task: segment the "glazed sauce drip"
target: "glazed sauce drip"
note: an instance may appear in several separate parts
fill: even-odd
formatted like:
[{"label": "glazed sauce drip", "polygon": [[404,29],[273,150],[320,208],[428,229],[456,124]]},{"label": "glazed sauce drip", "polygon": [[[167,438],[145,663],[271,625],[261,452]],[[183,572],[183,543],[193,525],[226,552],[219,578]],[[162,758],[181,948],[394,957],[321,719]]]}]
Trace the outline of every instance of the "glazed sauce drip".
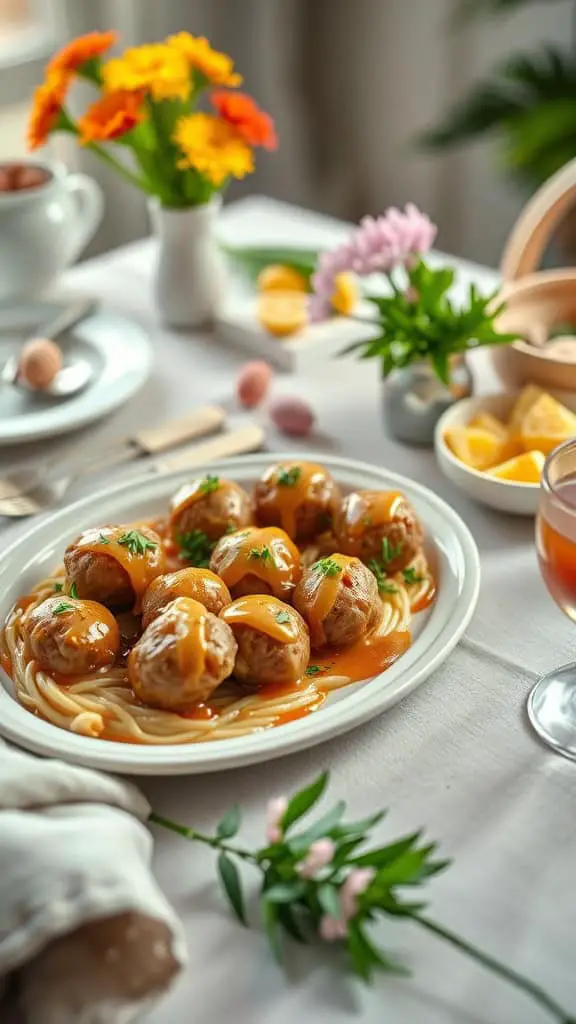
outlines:
[{"label": "glazed sauce drip", "polygon": [[365,680],[377,675],[386,669],[409,648],[411,641],[410,631],[406,629],[396,631],[384,636],[375,633],[363,638],[352,646],[340,651],[330,649],[315,651],[313,657],[313,664],[319,667],[320,671],[312,676],[321,690],[323,676],[346,676],[352,681]]},{"label": "glazed sauce drip", "polygon": [[175,625],[174,634],[177,640],[177,655],[180,674],[183,679],[196,681],[200,679],[205,670],[207,647],[206,624],[207,620],[207,610],[199,602],[189,598],[177,598],[170,607],[168,614]]},{"label": "glazed sauce drip", "polygon": [[294,612],[281,601],[274,597],[263,595],[251,595],[238,599],[221,611],[220,617],[230,625],[245,625],[269,636],[280,643],[287,644],[294,642],[298,639],[299,633],[298,626]]},{"label": "glazed sauce drip", "polygon": [[384,525],[394,520],[405,498],[400,492],[394,491],[387,492],[364,490],[350,493],[346,502],[346,527],[351,540],[360,539],[367,529]]},{"label": "glazed sauce drip", "polygon": [[296,535],[296,517],[298,509],[306,502],[313,499],[320,486],[326,482],[327,472],[321,465],[305,462],[286,462],[272,467],[262,476],[262,483],[267,484],[268,490],[258,501],[262,510],[271,509],[279,513],[281,526],[291,538]]},{"label": "glazed sauce drip", "polygon": [[85,530],[76,542],[75,546],[83,550],[113,558],[128,575],[135,597],[134,612],[140,611],[142,597],[148,586],[164,569],[164,550],[160,542],[153,547],[148,547],[142,553],[136,552],[127,544],[119,543],[130,532],[129,528],[110,526]]},{"label": "glazed sauce drip", "polygon": [[[302,587],[308,603],[307,616],[310,622],[313,632],[317,632],[318,627],[323,623],[333,609],[337,597],[338,591],[351,564],[358,561],[353,557],[340,554],[335,554],[311,567],[302,582]],[[335,563],[339,570],[326,573],[322,570],[322,563]]]},{"label": "glazed sauce drip", "polygon": [[274,527],[261,528],[250,528],[230,535],[220,540],[218,548],[219,554],[218,563],[215,567],[219,576],[229,588],[233,587],[249,574],[268,584],[275,596],[282,598],[291,592],[301,575],[299,550],[282,529]]}]

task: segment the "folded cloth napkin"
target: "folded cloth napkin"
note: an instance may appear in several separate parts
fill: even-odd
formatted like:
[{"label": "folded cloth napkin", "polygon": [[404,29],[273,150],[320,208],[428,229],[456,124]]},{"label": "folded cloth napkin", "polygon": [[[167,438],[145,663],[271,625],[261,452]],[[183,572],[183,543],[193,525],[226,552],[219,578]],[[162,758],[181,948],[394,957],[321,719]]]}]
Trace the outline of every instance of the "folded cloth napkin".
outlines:
[{"label": "folded cloth napkin", "polygon": [[[178,919],[156,885],[150,870],[152,838],[143,823],[151,811],[144,797],[131,785],[115,778],[53,760],[41,760],[8,747],[0,739],[0,988],[4,981],[18,1000],[20,1018],[27,1024],[127,1024],[141,1018],[160,995],[165,992],[185,962],[184,937]],[[3,1010],[0,994],[0,1020],[7,1020],[8,1009]]]}]

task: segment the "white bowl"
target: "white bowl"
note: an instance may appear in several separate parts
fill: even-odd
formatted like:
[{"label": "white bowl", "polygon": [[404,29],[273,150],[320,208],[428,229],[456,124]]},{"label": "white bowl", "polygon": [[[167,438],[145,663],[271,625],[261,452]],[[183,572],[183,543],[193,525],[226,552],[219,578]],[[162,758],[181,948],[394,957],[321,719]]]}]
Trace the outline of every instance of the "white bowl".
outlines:
[{"label": "white bowl", "polygon": [[[518,393],[506,393],[462,400],[449,408],[438,421],[435,433],[435,448],[438,462],[444,474],[469,496],[479,502],[503,512],[520,515],[533,516],[537,513],[540,489],[538,484],[507,481],[496,478],[468,467],[454,455],[444,440],[444,434],[448,428],[467,425],[473,417],[481,412],[489,412],[506,423],[513,407]],[[550,393],[572,411],[576,413],[576,394],[572,392],[550,391]]]}]

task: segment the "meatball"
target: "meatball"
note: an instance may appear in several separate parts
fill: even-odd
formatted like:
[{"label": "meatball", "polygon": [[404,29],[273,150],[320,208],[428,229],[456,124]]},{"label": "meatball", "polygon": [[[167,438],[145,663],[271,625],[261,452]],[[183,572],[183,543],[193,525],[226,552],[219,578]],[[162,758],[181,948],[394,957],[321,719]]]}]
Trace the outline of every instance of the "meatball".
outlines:
[{"label": "meatball", "polygon": [[408,500],[398,492],[366,491],[351,492],[342,501],[335,518],[334,530],[339,550],[367,562],[374,559],[390,574],[400,571],[410,563],[423,543],[423,531],[414,509]]},{"label": "meatball", "polygon": [[301,568],[299,551],[284,531],[276,527],[262,528],[251,527],[233,534],[222,537],[213,551],[209,568],[220,577],[228,587],[233,598],[253,594],[271,594],[279,598],[288,599],[301,574]]},{"label": "meatball", "polygon": [[232,600],[228,589],[221,579],[209,570],[189,567],[178,571],[157,577],[150,585],[145,594],[142,605],[142,624],[145,629],[169,603],[179,597],[188,597],[200,602],[206,609],[216,615]]},{"label": "meatball", "polygon": [[66,549],[64,560],[68,588],[78,597],[94,600],[114,610],[120,610],[132,607],[138,612],[145,592],[152,580],[166,571],[166,560],[160,537],[150,528],[131,529],[123,526],[107,526],[85,531]]},{"label": "meatball", "polygon": [[322,559],[305,571],[293,594],[294,607],[300,612],[309,627],[312,646],[318,648],[326,646],[335,647],[347,647],[359,641],[379,624],[382,616],[382,605],[375,576],[358,558],[336,554],[330,557]]},{"label": "meatball", "polygon": [[120,649],[120,638],[118,625],[111,612],[103,606],[92,601],[77,600],[62,594],[47,599],[30,610],[23,623],[27,656],[33,658],[44,671],[69,676],[84,675],[109,666],[115,661]]},{"label": "meatball", "polygon": [[262,595],[254,595],[240,598],[228,606],[220,613],[220,617],[232,627],[238,648],[234,670],[234,675],[237,680],[256,688],[271,685],[285,686],[295,684],[304,674],[310,658],[310,640],[306,624],[298,612],[276,598]]},{"label": "meatball", "polygon": [[147,705],[171,711],[183,711],[197,703],[207,700],[216,688],[232,674],[237,648],[232,630],[224,621],[210,612],[199,602],[187,597],[179,597],[166,607],[145,630],[140,640],[131,651],[128,660],[128,677],[136,696]]},{"label": "meatball", "polygon": [[297,544],[309,542],[330,529],[339,501],[338,488],[330,473],[322,466],[312,463],[292,461],[275,465],[267,470],[254,488],[254,503],[256,520],[260,526],[280,526]]},{"label": "meatball", "polygon": [[227,533],[233,532],[248,526],[252,521],[252,513],[250,497],[237,483],[209,475],[182,486],[171,502],[170,531],[177,545],[188,535],[203,534],[208,541],[214,542]]}]

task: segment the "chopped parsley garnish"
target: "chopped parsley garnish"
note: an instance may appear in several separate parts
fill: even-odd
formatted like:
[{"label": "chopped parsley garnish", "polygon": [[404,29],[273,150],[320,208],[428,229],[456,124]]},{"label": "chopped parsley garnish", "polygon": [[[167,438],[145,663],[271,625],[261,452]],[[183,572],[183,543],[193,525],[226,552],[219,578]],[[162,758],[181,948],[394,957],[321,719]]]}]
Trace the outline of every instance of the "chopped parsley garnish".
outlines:
[{"label": "chopped parsley garnish", "polygon": [[387,536],[382,539],[381,552],[382,550],[381,559],[383,566],[387,566],[391,562],[400,555],[404,545],[400,543],[394,546],[391,545]]},{"label": "chopped parsley garnish", "polygon": [[78,599],[78,593],[77,586],[75,582],[73,582],[70,587],[69,590],[69,596],[74,599]]},{"label": "chopped parsley garnish", "polygon": [[118,543],[122,546],[126,547],[132,555],[140,556],[144,555],[148,550],[154,550],[158,547],[157,543],[149,540],[146,536],[136,529],[133,529],[128,531],[119,538]]},{"label": "chopped parsley garnish", "polygon": [[232,533],[235,533],[237,529],[237,526],[235,522],[231,520],[229,520],[227,524],[226,531],[226,535],[228,535]]},{"label": "chopped parsley garnish", "polygon": [[397,592],[397,587],[389,580],[383,567],[376,559],[371,559],[368,564],[368,567],[375,577],[378,587],[379,593],[388,593],[392,594]]},{"label": "chopped parsley garnish", "polygon": [[281,468],[277,475],[277,484],[280,486],[291,487],[296,485],[300,478],[302,471],[301,467],[297,466],[294,466],[289,469]]},{"label": "chopped parsley garnish", "polygon": [[215,542],[212,542],[203,531],[197,530],[193,530],[177,537],[177,542],[180,549],[180,558],[190,562],[196,567],[204,568],[208,568],[212,552],[215,546]]},{"label": "chopped parsley garnish", "polygon": [[248,554],[248,557],[253,560],[260,560],[264,562],[264,563],[273,562],[273,558],[269,548],[266,545],[261,548],[251,548]]},{"label": "chopped parsley garnish", "polygon": [[53,610],[53,614],[57,615],[61,614],[67,611],[74,611],[74,606],[66,601],[61,601]]},{"label": "chopped parsley garnish", "polygon": [[315,676],[323,672],[327,671],[330,667],[329,665],[323,665],[311,664],[306,668],[305,673],[306,676]]},{"label": "chopped parsley garnish", "polygon": [[327,557],[314,562],[311,568],[326,577],[334,577],[342,572],[342,568],[333,558]]},{"label": "chopped parsley garnish", "polygon": [[405,583],[409,585],[416,584],[422,582],[424,578],[422,575],[418,575],[414,567],[409,567],[402,570],[403,579]]},{"label": "chopped parsley garnish", "polygon": [[219,489],[220,485],[220,478],[217,476],[207,475],[200,484],[199,488],[199,492],[203,494],[209,494]]},{"label": "chopped parsley garnish", "polygon": [[53,586],[53,588],[54,592],[58,593],[62,592],[64,588],[64,584],[62,583],[56,582]]},{"label": "chopped parsley garnish", "polygon": [[275,619],[277,623],[281,624],[290,623],[291,621],[291,617],[288,612],[284,610],[279,610],[275,615]]},{"label": "chopped parsley garnish", "polygon": [[100,533],[99,536],[98,543],[102,545],[108,545],[110,542],[109,538],[108,538],[102,533]]}]

